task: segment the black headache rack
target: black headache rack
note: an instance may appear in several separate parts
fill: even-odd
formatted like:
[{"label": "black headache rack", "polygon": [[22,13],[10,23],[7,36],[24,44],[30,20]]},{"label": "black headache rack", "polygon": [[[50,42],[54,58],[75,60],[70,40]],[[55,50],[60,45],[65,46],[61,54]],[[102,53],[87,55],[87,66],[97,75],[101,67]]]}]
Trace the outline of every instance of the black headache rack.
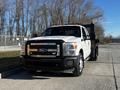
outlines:
[{"label": "black headache rack", "polygon": [[88,31],[90,36],[90,40],[95,40],[96,38],[94,27],[94,24],[92,23],[90,24],[83,24],[82,26],[86,27],[86,28]]}]

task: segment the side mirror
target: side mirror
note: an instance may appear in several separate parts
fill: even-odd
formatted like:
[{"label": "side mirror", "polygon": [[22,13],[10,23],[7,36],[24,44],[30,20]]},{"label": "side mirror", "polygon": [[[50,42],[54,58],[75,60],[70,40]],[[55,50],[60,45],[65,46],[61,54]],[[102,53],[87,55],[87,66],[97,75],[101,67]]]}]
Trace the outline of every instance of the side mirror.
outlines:
[{"label": "side mirror", "polygon": [[83,39],[86,40],[87,38],[87,37],[83,35]]},{"label": "side mirror", "polygon": [[98,43],[99,43],[99,39],[96,39],[95,42]]}]

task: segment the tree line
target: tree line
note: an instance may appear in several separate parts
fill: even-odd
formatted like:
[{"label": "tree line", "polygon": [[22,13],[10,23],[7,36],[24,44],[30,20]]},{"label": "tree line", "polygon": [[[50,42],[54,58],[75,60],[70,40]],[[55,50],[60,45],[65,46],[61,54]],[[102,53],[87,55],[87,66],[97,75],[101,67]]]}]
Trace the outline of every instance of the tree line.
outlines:
[{"label": "tree line", "polygon": [[101,38],[104,36],[104,30],[100,22],[101,22],[101,18],[103,18],[103,13],[101,9],[99,7],[95,6],[93,0],[0,0],[0,35],[4,35],[4,34],[12,36],[16,35],[19,36],[26,36],[31,35],[34,33],[40,33],[44,31],[45,29],[46,28],[52,25],[56,25],[71,24],[77,24],[75,23],[82,24],[87,24],[93,22],[95,23],[95,29],[98,37]]}]

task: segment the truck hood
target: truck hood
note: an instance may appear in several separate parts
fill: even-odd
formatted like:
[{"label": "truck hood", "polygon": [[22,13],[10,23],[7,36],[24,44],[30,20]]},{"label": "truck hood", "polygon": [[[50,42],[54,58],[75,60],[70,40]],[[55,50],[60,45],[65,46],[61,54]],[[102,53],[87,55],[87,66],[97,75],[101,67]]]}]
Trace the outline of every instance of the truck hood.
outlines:
[{"label": "truck hood", "polygon": [[40,37],[32,38],[29,40],[62,40],[66,42],[75,42],[75,38],[76,40],[77,38],[73,36],[44,36]]}]

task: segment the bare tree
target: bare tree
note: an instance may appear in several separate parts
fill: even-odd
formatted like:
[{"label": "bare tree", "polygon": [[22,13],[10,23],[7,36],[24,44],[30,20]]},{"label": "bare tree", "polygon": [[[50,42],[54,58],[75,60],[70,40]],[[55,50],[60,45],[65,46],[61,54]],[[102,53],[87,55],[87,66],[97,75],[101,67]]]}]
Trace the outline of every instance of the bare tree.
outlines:
[{"label": "bare tree", "polygon": [[21,15],[20,10],[21,12],[20,7],[20,0],[16,0],[16,31],[17,35],[20,35],[20,13]]},{"label": "bare tree", "polygon": [[[103,13],[101,9],[97,7],[94,6],[93,1],[94,0],[12,0],[8,0],[8,5],[5,5],[5,1],[7,0],[0,0],[0,33],[6,32],[5,31],[5,30],[7,31],[9,35],[13,35],[13,34],[25,36],[29,35],[33,33],[37,32],[41,33],[43,30],[51,25],[66,24],[75,24],[77,23],[82,24],[91,23],[92,21],[96,21],[95,24],[99,24],[100,18],[103,17]],[[101,28],[101,32],[99,31],[100,34],[102,31],[103,33],[102,28],[100,24],[99,29],[100,30]],[[3,28],[6,27],[6,29]],[[7,17],[8,16],[10,17]],[[5,25],[7,26],[4,26]]]},{"label": "bare tree", "polygon": [[30,9],[32,2],[32,0],[26,0],[26,6],[25,10],[26,14],[23,15],[26,17],[25,23],[26,21],[26,24],[24,32],[24,36],[27,36],[28,31],[29,27],[29,23],[30,13]]},{"label": "bare tree", "polygon": [[68,20],[68,23],[77,23],[78,21],[78,17],[80,13],[80,7],[81,9],[83,2],[84,4],[84,0],[67,0],[67,7],[66,5],[67,9],[65,9],[69,12],[65,12],[69,14],[67,16]]},{"label": "bare tree", "polygon": [[49,7],[49,11],[51,19],[50,23],[51,25],[64,24],[64,17],[63,13],[64,7],[64,2],[66,1],[62,0],[53,0],[53,2]]},{"label": "bare tree", "polygon": [[24,24],[24,16],[25,18],[24,13],[25,15],[24,10],[24,0],[21,0],[21,6],[20,4],[21,8],[21,16],[22,26],[22,30],[21,35],[24,36],[25,32],[25,30],[24,27],[25,29]]},{"label": "bare tree", "polygon": [[10,8],[8,14],[9,12],[9,20],[8,31],[8,35],[13,36],[14,29],[15,23],[15,14],[12,8]]},{"label": "bare tree", "polygon": [[6,6],[5,8],[6,4],[5,6],[6,2],[4,0],[0,0],[0,34],[4,34],[3,33],[5,34],[4,30],[5,22],[5,14]]},{"label": "bare tree", "polygon": [[100,41],[101,42],[105,41],[104,40],[104,29],[101,24],[96,24],[95,27],[96,39],[97,37]]}]

